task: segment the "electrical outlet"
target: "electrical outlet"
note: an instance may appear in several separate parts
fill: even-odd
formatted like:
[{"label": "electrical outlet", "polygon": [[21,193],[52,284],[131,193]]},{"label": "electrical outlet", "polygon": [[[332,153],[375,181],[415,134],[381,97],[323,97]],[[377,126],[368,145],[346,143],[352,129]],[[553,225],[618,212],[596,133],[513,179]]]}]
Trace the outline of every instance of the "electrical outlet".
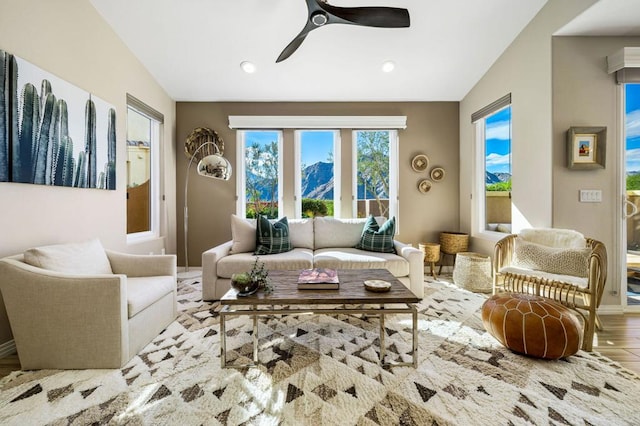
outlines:
[{"label": "electrical outlet", "polygon": [[600,190],[582,190],[582,188],[579,192],[579,201],[582,202],[593,203],[597,203],[602,202],[602,191]]}]

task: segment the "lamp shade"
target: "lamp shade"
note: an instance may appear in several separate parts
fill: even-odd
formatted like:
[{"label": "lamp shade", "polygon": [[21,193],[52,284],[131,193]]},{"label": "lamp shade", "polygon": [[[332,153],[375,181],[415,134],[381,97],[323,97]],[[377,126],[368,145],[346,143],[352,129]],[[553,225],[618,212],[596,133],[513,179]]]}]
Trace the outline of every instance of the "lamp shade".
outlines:
[{"label": "lamp shade", "polygon": [[232,172],[232,167],[228,160],[218,154],[213,154],[204,157],[204,158],[198,162],[197,171],[199,175],[216,179],[225,180],[225,181],[230,179]]}]

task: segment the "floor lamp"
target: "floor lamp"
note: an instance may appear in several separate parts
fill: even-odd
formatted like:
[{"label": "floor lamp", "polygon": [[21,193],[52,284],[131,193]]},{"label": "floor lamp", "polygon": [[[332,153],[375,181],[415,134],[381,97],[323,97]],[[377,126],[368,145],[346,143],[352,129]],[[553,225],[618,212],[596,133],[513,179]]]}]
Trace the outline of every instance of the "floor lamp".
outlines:
[{"label": "floor lamp", "polygon": [[185,264],[185,272],[189,272],[188,247],[188,194],[189,172],[193,162],[198,157],[198,153],[205,147],[214,147],[215,153],[204,156],[197,164],[197,171],[198,175],[215,179],[228,181],[232,173],[232,167],[228,160],[223,157],[219,145],[222,145],[222,141],[218,136],[216,132],[210,129],[202,128],[197,128],[192,133],[188,139],[185,148],[186,154],[191,156],[186,170],[184,198],[184,242]]}]

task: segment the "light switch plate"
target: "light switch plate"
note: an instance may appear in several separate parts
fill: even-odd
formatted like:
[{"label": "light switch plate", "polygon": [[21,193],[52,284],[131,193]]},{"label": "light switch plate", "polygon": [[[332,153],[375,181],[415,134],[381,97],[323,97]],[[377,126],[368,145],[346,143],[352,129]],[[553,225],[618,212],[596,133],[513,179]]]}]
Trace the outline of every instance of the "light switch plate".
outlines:
[{"label": "light switch plate", "polygon": [[589,190],[581,189],[579,192],[579,202],[597,203],[602,202],[602,191],[600,190]]}]

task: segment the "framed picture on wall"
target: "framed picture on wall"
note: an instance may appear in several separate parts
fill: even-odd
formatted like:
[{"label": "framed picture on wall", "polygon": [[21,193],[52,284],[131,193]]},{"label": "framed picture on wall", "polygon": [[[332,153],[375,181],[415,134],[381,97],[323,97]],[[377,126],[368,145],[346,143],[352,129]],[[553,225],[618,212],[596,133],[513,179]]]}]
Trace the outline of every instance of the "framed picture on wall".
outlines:
[{"label": "framed picture on wall", "polygon": [[571,127],[567,132],[567,167],[570,169],[590,169],[605,168],[606,152],[606,127]]}]

